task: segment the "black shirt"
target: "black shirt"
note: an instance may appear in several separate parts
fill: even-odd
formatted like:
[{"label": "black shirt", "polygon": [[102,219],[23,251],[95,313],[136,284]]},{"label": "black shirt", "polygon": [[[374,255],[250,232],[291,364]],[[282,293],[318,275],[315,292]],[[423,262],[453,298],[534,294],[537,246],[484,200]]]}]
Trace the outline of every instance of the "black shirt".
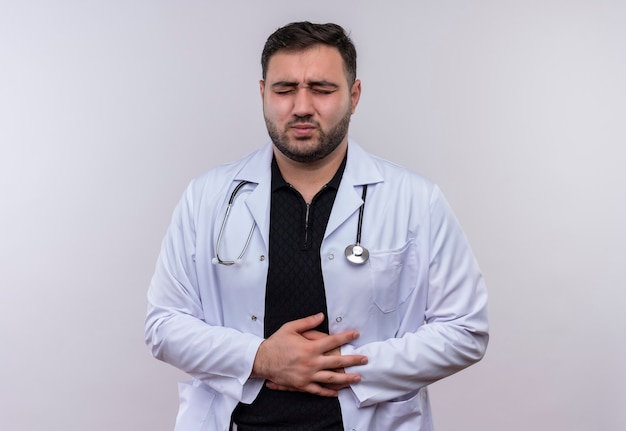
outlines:
[{"label": "black shirt", "polygon": [[[272,189],[270,213],[269,246],[269,266],[266,286],[264,335],[267,339],[285,323],[321,312],[325,314],[324,322],[316,329],[328,333],[327,306],[321,267],[320,248],[346,162],[345,158],[332,180],[319,191],[308,205],[300,193],[284,180],[274,158],[272,162]],[[300,431],[340,431],[344,428],[338,399],[299,392],[273,391],[264,386],[255,401],[249,405],[240,403],[233,414],[233,419],[240,431],[275,431],[279,430]]]}]

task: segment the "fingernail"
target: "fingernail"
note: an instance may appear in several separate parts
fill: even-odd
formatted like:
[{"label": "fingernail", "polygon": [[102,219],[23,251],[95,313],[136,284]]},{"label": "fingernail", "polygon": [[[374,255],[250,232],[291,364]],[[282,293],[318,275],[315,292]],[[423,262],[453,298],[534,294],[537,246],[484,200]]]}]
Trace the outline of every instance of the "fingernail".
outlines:
[{"label": "fingernail", "polygon": [[368,359],[369,358],[365,357],[361,359],[361,364],[365,365],[366,364],[368,363]]}]

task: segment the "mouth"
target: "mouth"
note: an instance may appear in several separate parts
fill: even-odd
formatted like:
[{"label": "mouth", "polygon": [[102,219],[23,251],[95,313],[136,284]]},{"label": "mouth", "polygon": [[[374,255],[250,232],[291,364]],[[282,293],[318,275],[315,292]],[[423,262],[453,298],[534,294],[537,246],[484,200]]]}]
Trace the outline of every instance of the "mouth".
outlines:
[{"label": "mouth", "polygon": [[293,132],[296,137],[309,137],[317,130],[317,126],[313,124],[307,123],[298,123],[290,126],[289,129]]}]

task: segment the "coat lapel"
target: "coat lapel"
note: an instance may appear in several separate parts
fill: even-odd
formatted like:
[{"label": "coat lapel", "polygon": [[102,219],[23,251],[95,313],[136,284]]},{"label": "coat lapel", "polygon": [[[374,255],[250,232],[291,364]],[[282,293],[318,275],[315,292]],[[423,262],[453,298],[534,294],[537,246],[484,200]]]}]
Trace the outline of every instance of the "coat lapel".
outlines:
[{"label": "coat lapel", "polygon": [[266,247],[269,247],[269,215],[271,192],[271,176],[272,144],[268,143],[256,153],[253,153],[234,178],[236,182],[244,181],[249,181],[253,184],[255,188],[250,194],[246,201],[246,205],[259,229]]},{"label": "coat lapel", "polygon": [[345,170],[337,194],[330,217],[325,234],[325,239],[331,234],[351,216],[357,211],[364,202],[361,198],[363,185],[369,184],[373,184],[384,181],[382,175],[372,160],[370,156],[357,144],[350,139],[348,149],[348,157]]}]

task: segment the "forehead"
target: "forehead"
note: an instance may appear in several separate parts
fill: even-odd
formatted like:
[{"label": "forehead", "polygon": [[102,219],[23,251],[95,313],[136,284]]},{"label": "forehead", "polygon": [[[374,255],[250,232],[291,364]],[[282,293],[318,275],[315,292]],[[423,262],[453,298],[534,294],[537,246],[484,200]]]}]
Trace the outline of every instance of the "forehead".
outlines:
[{"label": "forehead", "polygon": [[337,48],[324,45],[316,45],[305,50],[291,51],[283,50],[276,53],[269,59],[266,76],[266,81],[270,83],[279,81],[302,82],[325,80],[326,81],[339,83],[341,79],[347,79],[347,75],[345,69],[343,60]]}]

